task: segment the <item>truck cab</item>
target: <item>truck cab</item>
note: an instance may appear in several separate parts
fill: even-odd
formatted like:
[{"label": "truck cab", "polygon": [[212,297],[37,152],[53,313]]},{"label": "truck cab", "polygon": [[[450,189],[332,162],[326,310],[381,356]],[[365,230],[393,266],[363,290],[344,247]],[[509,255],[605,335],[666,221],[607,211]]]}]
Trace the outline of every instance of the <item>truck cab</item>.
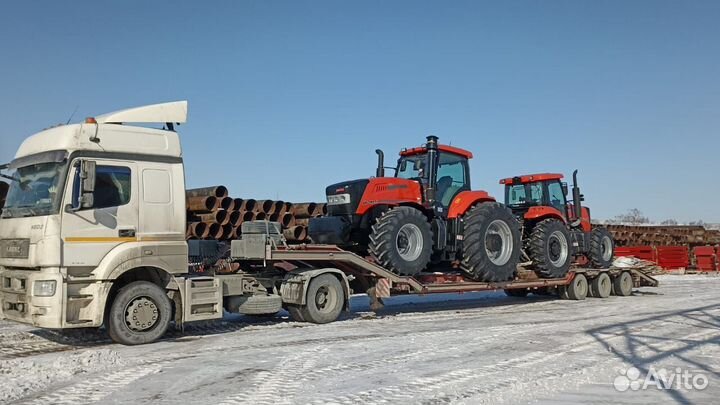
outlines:
[{"label": "truck cab", "polygon": [[[92,327],[103,324],[106,305],[121,285],[117,280],[147,280],[158,284],[171,283],[174,275],[186,274],[188,249],[185,240],[185,193],[182,154],[178,135],[173,131],[174,125],[186,122],[187,103],[183,101],[129,109],[90,118],[79,124],[63,125],[44,130],[26,139],[19,148],[12,162],[4,166],[10,186],[0,220],[0,317],[46,328]],[[131,125],[125,123],[162,124],[162,129]]]}]

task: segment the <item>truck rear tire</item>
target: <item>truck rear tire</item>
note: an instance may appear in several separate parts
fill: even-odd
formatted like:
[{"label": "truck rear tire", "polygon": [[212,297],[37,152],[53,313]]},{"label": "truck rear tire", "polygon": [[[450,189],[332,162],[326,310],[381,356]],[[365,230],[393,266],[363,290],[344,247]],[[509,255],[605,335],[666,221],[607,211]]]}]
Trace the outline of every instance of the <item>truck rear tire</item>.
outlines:
[{"label": "truck rear tire", "polygon": [[619,296],[629,296],[632,294],[633,284],[632,276],[626,270],[613,279],[612,287],[612,291],[614,295]]},{"label": "truck rear tire", "polygon": [[573,300],[583,300],[587,297],[588,291],[588,283],[586,277],[582,274],[576,274],[570,284],[565,287],[568,299]]},{"label": "truck rear tire", "polygon": [[372,227],[369,246],[369,251],[379,264],[397,274],[404,275],[415,275],[427,267],[433,251],[433,236],[430,224],[423,212],[411,207],[401,206],[390,209],[380,216]]},{"label": "truck rear tire", "polygon": [[110,306],[106,327],[112,340],[118,343],[126,345],[136,345],[150,343],[158,339],[164,335],[172,318],[172,305],[164,289],[155,284],[145,281],[135,281],[121,288]]},{"label": "truck rear tire", "polygon": [[607,273],[601,273],[590,282],[589,296],[596,298],[606,298],[610,296],[612,289],[612,281]]},{"label": "truck rear tire", "polygon": [[473,279],[487,282],[498,282],[512,280],[517,270],[520,251],[520,241],[519,224],[509,209],[498,203],[493,202],[478,204],[469,210],[462,219],[464,223],[462,262],[463,268]]},{"label": "truck rear tire", "polygon": [[341,283],[338,278],[331,274],[322,274],[312,279],[308,287],[306,298],[306,305],[299,307],[302,319],[306,322],[322,324],[331,322],[336,320],[344,307],[345,301],[345,293]]},{"label": "truck rear tire", "polygon": [[540,276],[548,278],[564,278],[569,270],[572,259],[572,255],[570,237],[570,233],[566,225],[558,219],[545,219],[535,225],[531,233],[528,243],[528,253],[533,262],[536,271]]},{"label": "truck rear tire", "polygon": [[609,268],[612,264],[614,253],[614,241],[612,236],[608,230],[604,227],[595,227],[590,234],[589,252],[588,253],[590,260],[594,268]]}]

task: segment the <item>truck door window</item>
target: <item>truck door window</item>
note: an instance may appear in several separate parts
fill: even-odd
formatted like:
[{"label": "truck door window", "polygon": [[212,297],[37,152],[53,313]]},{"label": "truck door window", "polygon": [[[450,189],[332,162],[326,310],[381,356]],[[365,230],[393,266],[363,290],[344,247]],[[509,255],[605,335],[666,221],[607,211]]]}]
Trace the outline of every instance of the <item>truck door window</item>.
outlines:
[{"label": "truck door window", "polygon": [[130,200],[131,186],[131,173],[130,168],[118,166],[108,166],[98,165],[96,168],[96,181],[94,195],[93,193],[94,201],[93,208],[96,209],[119,206],[127,204]]}]

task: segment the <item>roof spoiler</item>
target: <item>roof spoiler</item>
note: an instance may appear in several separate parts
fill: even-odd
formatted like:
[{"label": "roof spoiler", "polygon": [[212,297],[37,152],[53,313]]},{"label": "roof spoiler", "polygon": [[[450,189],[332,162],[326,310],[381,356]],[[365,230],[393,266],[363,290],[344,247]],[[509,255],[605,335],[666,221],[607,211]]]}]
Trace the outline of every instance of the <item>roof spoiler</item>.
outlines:
[{"label": "roof spoiler", "polygon": [[110,123],[176,123],[181,124],[187,122],[187,100],[156,104],[143,106],[121,110],[109,113],[86,119],[86,123],[95,123],[99,124]]}]

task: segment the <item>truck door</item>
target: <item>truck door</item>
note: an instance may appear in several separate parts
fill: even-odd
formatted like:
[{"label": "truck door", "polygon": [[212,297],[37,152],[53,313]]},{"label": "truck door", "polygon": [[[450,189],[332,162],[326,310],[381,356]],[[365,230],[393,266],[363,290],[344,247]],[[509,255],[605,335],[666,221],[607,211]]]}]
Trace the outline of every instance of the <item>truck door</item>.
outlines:
[{"label": "truck door", "polygon": [[[122,243],[135,241],[138,224],[138,204],[137,167],[135,163],[126,161],[98,159],[96,163],[96,177],[92,208],[84,208],[74,212],[64,209],[62,214],[63,266],[71,267],[86,266],[94,268],[115,247]],[[64,200],[64,206],[72,203],[73,188],[79,180],[78,167],[71,165]]]}]

